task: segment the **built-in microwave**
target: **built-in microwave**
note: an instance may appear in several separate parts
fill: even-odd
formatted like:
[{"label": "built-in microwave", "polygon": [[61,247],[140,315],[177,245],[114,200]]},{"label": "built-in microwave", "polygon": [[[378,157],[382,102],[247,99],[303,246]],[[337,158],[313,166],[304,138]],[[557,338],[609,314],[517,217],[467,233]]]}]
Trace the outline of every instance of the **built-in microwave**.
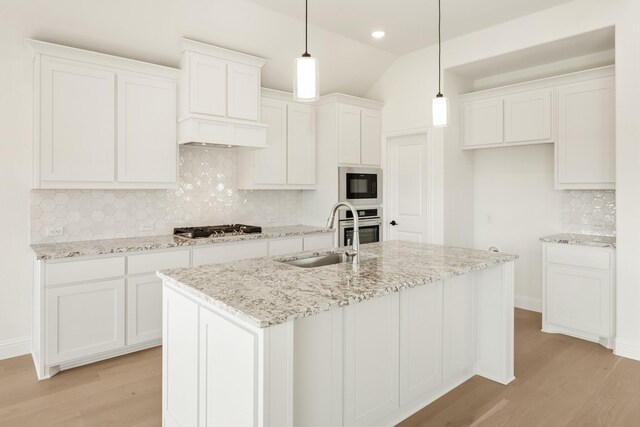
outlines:
[{"label": "built-in microwave", "polygon": [[339,167],[339,200],[349,202],[355,205],[382,205],[382,170],[377,168],[343,167]]}]

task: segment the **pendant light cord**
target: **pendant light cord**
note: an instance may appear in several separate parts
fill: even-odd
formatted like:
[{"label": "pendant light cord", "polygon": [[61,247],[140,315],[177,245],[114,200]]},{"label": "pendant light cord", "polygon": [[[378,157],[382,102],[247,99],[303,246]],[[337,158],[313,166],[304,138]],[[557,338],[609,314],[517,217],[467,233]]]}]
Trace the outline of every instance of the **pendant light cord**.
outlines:
[{"label": "pendant light cord", "polygon": [[441,91],[441,0],[438,0],[438,96],[442,96]]},{"label": "pendant light cord", "polygon": [[305,0],[305,52],[303,56],[309,56],[308,51],[308,0]]}]

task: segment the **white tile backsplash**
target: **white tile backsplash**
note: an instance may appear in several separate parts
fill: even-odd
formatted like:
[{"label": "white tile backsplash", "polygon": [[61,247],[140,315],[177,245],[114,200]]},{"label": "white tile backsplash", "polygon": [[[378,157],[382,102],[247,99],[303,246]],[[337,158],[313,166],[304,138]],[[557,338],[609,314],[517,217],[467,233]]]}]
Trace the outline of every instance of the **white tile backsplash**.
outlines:
[{"label": "white tile backsplash", "polygon": [[[237,153],[233,151],[200,147],[180,147],[180,185],[175,190],[32,190],[31,195],[31,243],[42,243],[166,234],[170,234],[175,226],[211,225],[235,222],[267,226],[292,225],[300,222],[302,197],[300,191],[266,190],[249,191],[236,189],[237,163]],[[51,236],[49,232],[55,227],[63,227],[62,236]]]},{"label": "white tile backsplash", "polygon": [[616,203],[614,190],[572,190],[563,192],[562,201],[562,220],[563,232],[615,236],[616,232]]}]

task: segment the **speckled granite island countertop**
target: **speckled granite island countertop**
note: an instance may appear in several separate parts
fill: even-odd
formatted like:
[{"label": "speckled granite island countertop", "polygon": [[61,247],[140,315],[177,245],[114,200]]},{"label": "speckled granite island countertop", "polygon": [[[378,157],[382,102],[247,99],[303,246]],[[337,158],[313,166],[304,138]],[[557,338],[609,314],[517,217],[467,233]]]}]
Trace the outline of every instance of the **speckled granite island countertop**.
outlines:
[{"label": "speckled granite island countertop", "polygon": [[587,246],[611,248],[616,248],[616,236],[604,236],[581,234],[560,233],[562,234],[557,234],[540,238],[540,241],[544,242]]},{"label": "speckled granite island countertop", "polygon": [[[158,273],[159,277],[197,297],[258,327],[265,327],[312,315],[338,307],[345,306],[383,295],[501,264],[515,260],[519,256],[501,253],[400,241],[390,241],[362,245],[360,267],[355,271],[351,263],[344,263],[312,268],[303,268],[283,263],[278,261],[307,257],[315,252],[300,253],[289,257],[267,257],[220,264],[166,270]],[[336,249],[327,249],[324,253],[336,252]]]},{"label": "speckled granite island countertop", "polygon": [[39,260],[67,258],[82,256],[112,254],[157,249],[162,249],[183,246],[208,245],[238,241],[301,236],[322,233],[331,233],[335,231],[324,228],[301,225],[294,226],[264,227],[262,233],[199,239],[191,239],[169,235],[110,239],[41,244],[30,245]]}]

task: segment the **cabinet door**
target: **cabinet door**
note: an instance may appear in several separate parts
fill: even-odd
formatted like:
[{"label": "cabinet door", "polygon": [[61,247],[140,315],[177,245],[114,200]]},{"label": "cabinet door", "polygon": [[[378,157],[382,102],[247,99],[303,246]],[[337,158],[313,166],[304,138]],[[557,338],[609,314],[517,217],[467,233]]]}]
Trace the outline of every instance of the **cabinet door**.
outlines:
[{"label": "cabinet door", "polygon": [[234,63],[227,64],[227,84],[228,106],[227,117],[255,121],[259,120],[260,90],[260,70],[252,66]]},{"label": "cabinet door", "polygon": [[267,134],[267,148],[254,150],[250,153],[242,153],[242,155],[252,155],[251,167],[253,168],[252,184],[286,184],[287,165],[286,167],[287,156],[287,102],[272,99],[264,98],[261,105],[261,120],[268,125]]},{"label": "cabinet door", "polygon": [[403,405],[427,393],[442,382],[442,281],[428,285],[400,291],[400,404]]},{"label": "cabinet door", "polygon": [[503,143],[503,103],[502,99],[497,99],[493,99],[481,100],[468,102],[464,104],[464,147],[475,147]]},{"label": "cabinet door", "polygon": [[114,280],[57,287],[46,290],[47,309],[46,338],[47,347],[46,351],[48,364],[55,364],[97,354],[106,351],[118,349],[125,345],[125,288],[124,279]]},{"label": "cabinet door", "polygon": [[381,419],[395,410],[398,406],[398,357],[399,353],[398,294],[394,293],[344,308],[345,339],[344,394],[344,416],[345,426],[365,426],[374,425]]},{"label": "cabinet door", "polygon": [[118,74],[118,181],[134,183],[177,183],[177,157],[176,110],[176,82],[171,80],[128,74]]},{"label": "cabinet door", "polygon": [[127,280],[127,345],[131,345],[162,338],[162,281],[154,274],[144,276],[129,278]]},{"label": "cabinet door", "polygon": [[338,109],[338,118],[339,158],[339,163],[354,164],[360,164],[361,123],[360,108],[343,104],[339,104]]},{"label": "cabinet door", "polygon": [[225,116],[227,111],[227,65],[225,61],[205,55],[189,52],[189,75],[190,79],[189,92],[189,102],[190,112],[204,114],[220,116]]},{"label": "cabinet door", "polygon": [[608,271],[556,264],[546,264],[546,318],[547,322],[604,337],[610,337],[610,276]]},{"label": "cabinet door", "polygon": [[557,174],[557,188],[604,189],[615,187],[615,126],[614,77],[609,77],[560,86],[558,90],[559,122],[559,134],[556,146]]},{"label": "cabinet door", "polygon": [[551,89],[545,89],[511,95],[504,98],[504,122],[505,142],[510,143],[545,141],[552,141],[551,128],[552,130],[551,122],[552,113],[551,104]]},{"label": "cabinet door", "polygon": [[288,111],[287,144],[287,184],[302,184],[313,185],[316,181],[316,169],[315,110],[314,106],[295,104],[289,104]]},{"label": "cabinet door", "polygon": [[115,177],[115,74],[110,71],[84,63],[42,57],[41,63],[40,108],[40,179],[43,183],[47,181],[70,182],[112,182]]},{"label": "cabinet door", "polygon": [[378,110],[363,109],[361,119],[361,163],[364,165],[374,165],[379,166],[381,161],[381,114]]}]

